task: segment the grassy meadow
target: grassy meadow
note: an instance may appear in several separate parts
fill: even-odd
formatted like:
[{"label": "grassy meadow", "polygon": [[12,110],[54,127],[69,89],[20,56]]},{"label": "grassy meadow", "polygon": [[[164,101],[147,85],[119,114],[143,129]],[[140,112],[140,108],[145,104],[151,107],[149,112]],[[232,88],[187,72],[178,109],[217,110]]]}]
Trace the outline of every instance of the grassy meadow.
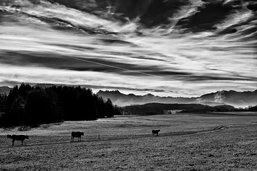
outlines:
[{"label": "grassy meadow", "polygon": [[[24,131],[18,131],[18,128],[6,130],[0,129],[0,170],[252,170],[257,169],[257,113],[230,113],[196,114],[190,114],[163,115],[141,116],[115,116],[114,118],[102,119],[95,121],[67,121],[61,124],[50,124]],[[20,142],[16,142],[14,147],[11,146],[11,140],[6,138],[6,134],[20,134],[29,135],[30,139],[25,141],[25,145],[21,147]],[[82,131],[86,134],[82,138],[82,142],[70,142],[70,135],[71,131]],[[150,135],[153,129],[161,129],[159,137]]]}]

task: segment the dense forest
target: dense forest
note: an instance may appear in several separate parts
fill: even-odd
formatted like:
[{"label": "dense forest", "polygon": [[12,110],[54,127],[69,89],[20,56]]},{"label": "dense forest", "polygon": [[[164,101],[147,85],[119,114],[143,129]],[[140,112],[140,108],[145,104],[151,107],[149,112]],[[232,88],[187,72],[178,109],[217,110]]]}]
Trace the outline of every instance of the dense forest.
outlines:
[{"label": "dense forest", "polygon": [[250,107],[249,110],[250,111],[257,111],[257,106],[252,106],[254,107]]},{"label": "dense forest", "polygon": [[0,127],[25,126],[37,126],[41,124],[66,121],[67,120],[95,120],[99,118],[103,118],[110,117],[120,114],[120,109],[112,104],[111,100],[104,101],[102,98],[97,96],[98,95],[93,94],[91,90],[79,87],[59,86],[53,86],[44,88],[37,86],[32,86],[25,84],[21,84],[20,86],[16,86],[12,89],[8,95],[0,95]]}]

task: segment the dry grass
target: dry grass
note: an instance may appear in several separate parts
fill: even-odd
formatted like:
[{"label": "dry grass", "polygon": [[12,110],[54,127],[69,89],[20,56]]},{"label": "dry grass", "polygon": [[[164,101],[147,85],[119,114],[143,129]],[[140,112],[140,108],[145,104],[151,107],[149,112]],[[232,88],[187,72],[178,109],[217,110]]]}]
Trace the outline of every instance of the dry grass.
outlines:
[{"label": "dry grass", "polygon": [[[16,129],[7,131],[1,130],[0,143],[0,170],[107,170],[238,170],[252,170],[257,169],[257,116],[251,115],[243,116],[211,115],[207,116],[195,115],[161,115],[145,117],[120,117],[104,120],[85,122],[66,122],[61,125],[46,125],[40,128],[20,133],[30,135],[30,139],[27,141],[25,146],[20,146],[18,141],[17,146],[11,147],[10,141],[4,136],[8,133],[16,133]],[[70,143],[70,132],[74,130],[80,130],[84,131],[86,135],[81,142]],[[161,129],[161,133],[159,137],[155,137],[151,136],[151,130],[156,128]]]}]

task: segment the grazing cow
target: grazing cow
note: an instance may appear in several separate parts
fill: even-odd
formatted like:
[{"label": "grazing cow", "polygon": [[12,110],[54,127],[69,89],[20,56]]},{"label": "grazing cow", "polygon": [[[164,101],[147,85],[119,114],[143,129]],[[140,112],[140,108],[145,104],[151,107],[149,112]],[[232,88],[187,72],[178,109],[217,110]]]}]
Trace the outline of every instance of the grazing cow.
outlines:
[{"label": "grazing cow", "polygon": [[29,139],[29,136],[23,135],[7,135],[7,139],[8,138],[12,139],[12,146],[14,146],[15,141],[21,141],[21,144],[22,146],[25,139]]},{"label": "grazing cow", "polygon": [[77,137],[79,142],[80,140],[81,142],[81,136],[85,134],[82,132],[72,132],[71,135],[71,141],[74,141],[74,137]]},{"label": "grazing cow", "polygon": [[152,134],[158,136],[158,135],[160,131],[161,130],[152,130]]}]

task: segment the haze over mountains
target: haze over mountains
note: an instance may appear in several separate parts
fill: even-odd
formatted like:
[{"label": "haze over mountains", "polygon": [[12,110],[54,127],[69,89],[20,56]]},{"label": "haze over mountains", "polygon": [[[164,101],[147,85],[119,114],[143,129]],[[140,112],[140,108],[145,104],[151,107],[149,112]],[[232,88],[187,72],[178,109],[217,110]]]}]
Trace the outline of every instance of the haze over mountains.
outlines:
[{"label": "haze over mountains", "polygon": [[[96,94],[106,100],[109,98],[114,104],[122,107],[127,106],[134,105],[138,105],[150,103],[176,104],[199,104],[213,106],[226,105],[230,105],[236,107],[240,107],[257,106],[257,90],[253,91],[238,92],[233,90],[229,91],[221,91],[207,94],[197,97],[175,97],[167,96],[163,97],[150,94],[143,95],[127,94],[122,93],[119,91],[103,91],[101,90]],[[11,89],[10,87],[4,86],[0,88],[0,94],[8,94]],[[52,85],[39,84],[35,85],[43,88],[54,86]]]},{"label": "haze over mountains", "polygon": [[100,91],[96,94],[106,99],[110,98],[114,104],[121,106],[138,105],[149,103],[157,103],[176,104],[174,103],[183,104],[200,104],[212,106],[225,105],[231,105],[237,107],[241,107],[256,106],[257,104],[257,90],[253,91],[240,92],[234,91],[221,91],[213,93],[203,95],[199,97],[186,98],[182,97],[165,97],[155,96],[151,94],[140,96],[132,94],[128,94],[128,95],[122,93],[118,91]]},{"label": "haze over mountains", "polygon": [[23,82],[36,83],[75,85],[87,85],[99,90],[116,90],[125,91],[137,94],[145,94],[149,93],[161,96],[188,97],[196,97],[207,93],[222,90],[251,91],[256,90],[257,80],[256,72],[257,22],[257,0],[0,0],[0,85],[14,86]]}]

